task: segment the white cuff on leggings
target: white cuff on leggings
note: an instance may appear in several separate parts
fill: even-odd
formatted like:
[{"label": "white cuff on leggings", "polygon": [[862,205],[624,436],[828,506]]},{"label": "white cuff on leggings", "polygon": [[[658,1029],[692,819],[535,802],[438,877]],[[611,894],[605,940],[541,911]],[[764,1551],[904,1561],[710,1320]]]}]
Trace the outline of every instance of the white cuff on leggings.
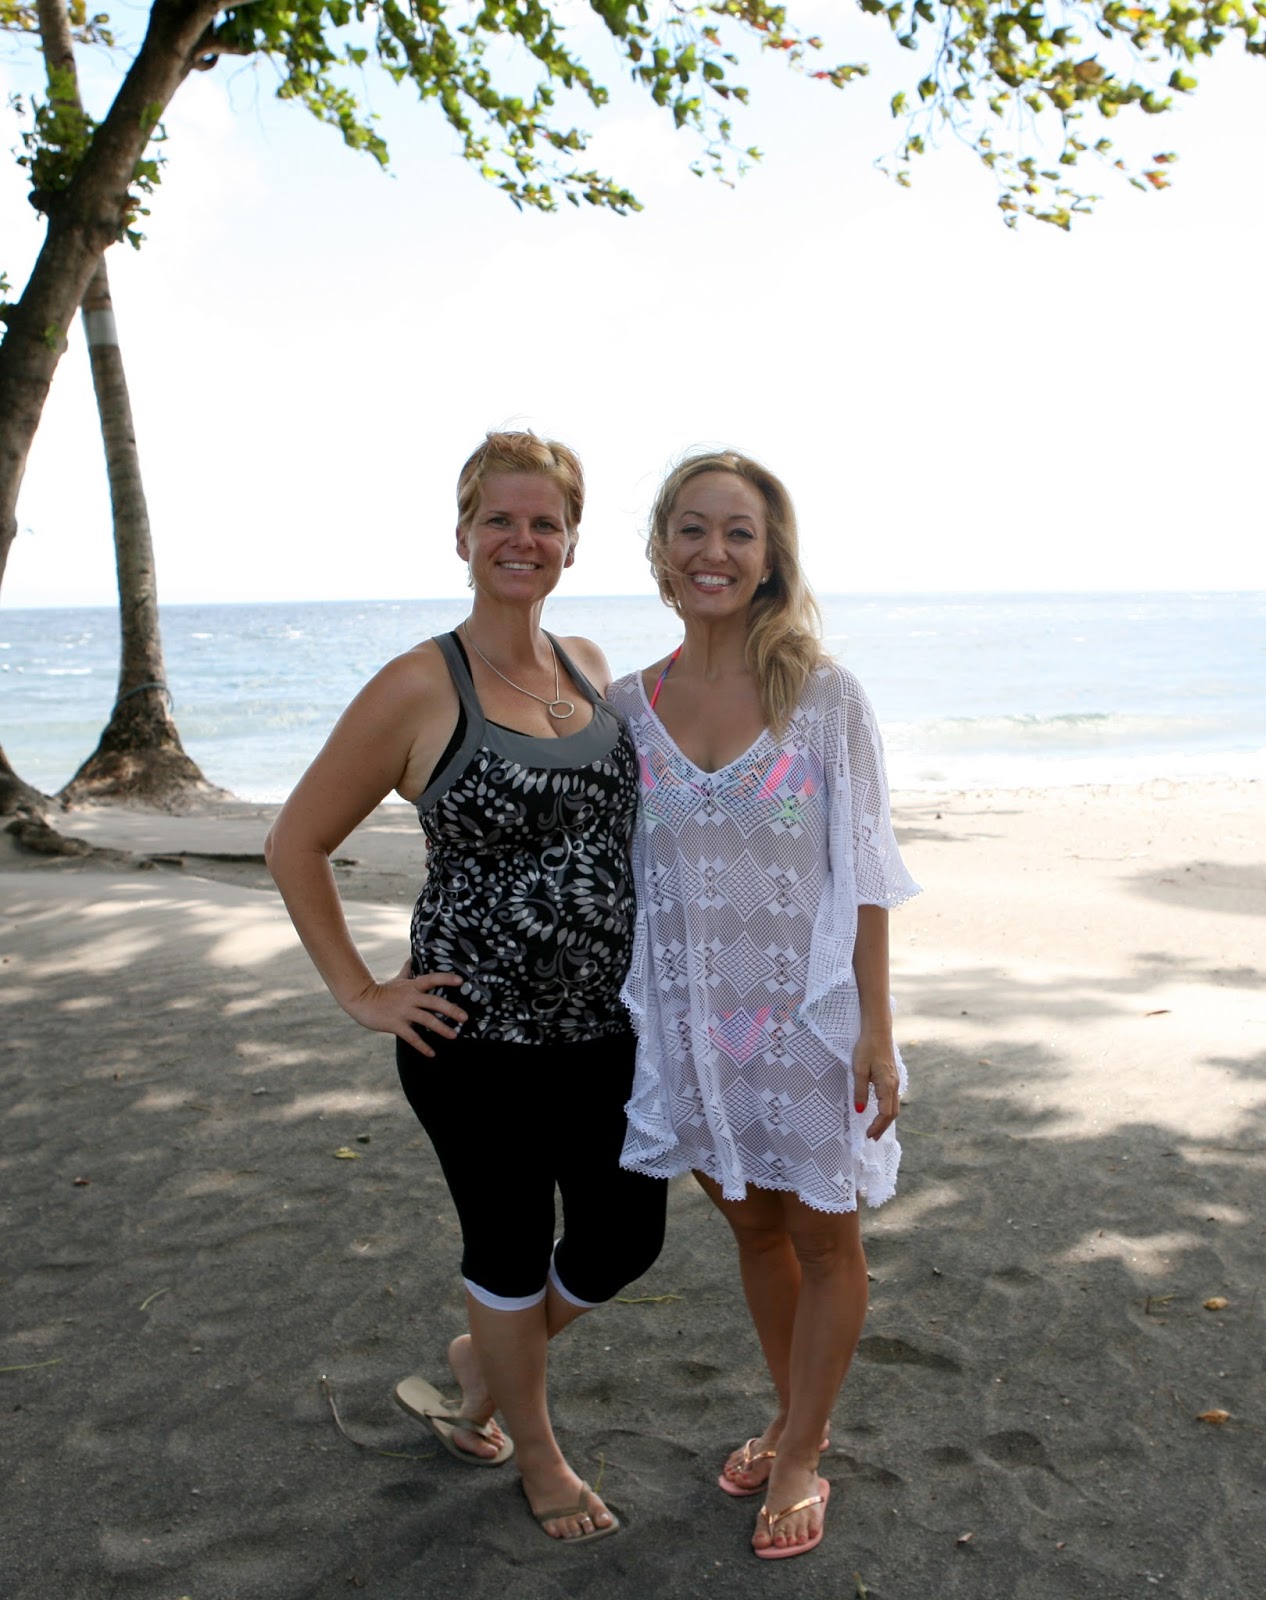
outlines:
[{"label": "white cuff on leggings", "polygon": [[505,1297],[496,1295],[467,1279],[463,1278],[463,1282],[468,1292],[483,1305],[499,1311],[517,1311],[529,1309],[540,1304],[545,1299],[547,1291],[545,1287],[536,1293],[523,1297]]},{"label": "white cuff on leggings", "polygon": [[602,1303],[583,1300],[568,1290],[561,1280],[556,1269],[554,1257],[556,1253],[557,1245],[556,1241],[555,1250],[551,1255],[549,1274],[549,1282],[560,1296],[573,1305],[583,1309],[593,1309]]}]

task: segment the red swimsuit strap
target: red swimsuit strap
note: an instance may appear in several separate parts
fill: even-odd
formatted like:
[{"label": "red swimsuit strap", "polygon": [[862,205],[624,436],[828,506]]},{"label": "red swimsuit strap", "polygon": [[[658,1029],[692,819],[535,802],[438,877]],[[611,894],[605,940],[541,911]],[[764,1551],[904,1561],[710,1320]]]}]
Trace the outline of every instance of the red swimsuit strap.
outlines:
[{"label": "red swimsuit strap", "polygon": [[661,690],[665,680],[672,666],[680,654],[682,646],[680,644],[671,654],[659,676],[649,701],[650,708],[654,710]]}]

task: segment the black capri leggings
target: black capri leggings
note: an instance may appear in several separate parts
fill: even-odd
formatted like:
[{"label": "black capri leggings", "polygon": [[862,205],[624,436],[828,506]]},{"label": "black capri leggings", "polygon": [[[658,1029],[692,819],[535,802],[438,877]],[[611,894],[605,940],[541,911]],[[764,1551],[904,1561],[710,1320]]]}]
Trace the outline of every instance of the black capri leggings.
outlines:
[{"label": "black capri leggings", "polygon": [[[462,1274],[472,1294],[487,1304],[511,1310],[540,1301],[551,1275],[566,1298],[587,1306],[607,1300],[650,1267],[663,1245],[667,1182],[626,1171],[617,1164],[627,1125],[623,1108],[631,1090],[635,1050],[631,1031],[586,1042],[543,1046],[427,1036],[437,1054],[431,1059],[397,1039],[397,1062],[403,1090],[434,1146],[460,1220],[463,1239]],[[563,1235],[554,1249],[555,1186],[562,1196]]]}]

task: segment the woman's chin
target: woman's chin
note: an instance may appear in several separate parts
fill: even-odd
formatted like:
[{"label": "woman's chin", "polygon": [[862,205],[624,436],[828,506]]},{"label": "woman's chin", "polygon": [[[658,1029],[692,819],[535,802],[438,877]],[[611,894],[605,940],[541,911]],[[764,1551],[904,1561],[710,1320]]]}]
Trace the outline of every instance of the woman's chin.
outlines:
[{"label": "woman's chin", "polygon": [[475,590],[487,598],[508,603],[531,603],[542,600],[554,591],[561,575],[536,571],[529,573],[511,573],[497,572],[476,576]]},{"label": "woman's chin", "polygon": [[676,592],[677,609],[683,618],[692,618],[703,621],[719,621],[734,618],[746,618],[750,604],[750,596],[745,596],[737,588],[717,591],[702,591],[690,585]]}]

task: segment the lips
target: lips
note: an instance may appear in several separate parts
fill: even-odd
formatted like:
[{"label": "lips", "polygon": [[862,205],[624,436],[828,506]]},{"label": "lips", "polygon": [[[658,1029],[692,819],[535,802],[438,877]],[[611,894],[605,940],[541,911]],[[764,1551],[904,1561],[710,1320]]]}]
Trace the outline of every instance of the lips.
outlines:
[{"label": "lips", "polygon": [[718,591],[732,586],[735,580],[725,575],[700,573],[691,575],[691,581],[699,588],[709,591]]}]

